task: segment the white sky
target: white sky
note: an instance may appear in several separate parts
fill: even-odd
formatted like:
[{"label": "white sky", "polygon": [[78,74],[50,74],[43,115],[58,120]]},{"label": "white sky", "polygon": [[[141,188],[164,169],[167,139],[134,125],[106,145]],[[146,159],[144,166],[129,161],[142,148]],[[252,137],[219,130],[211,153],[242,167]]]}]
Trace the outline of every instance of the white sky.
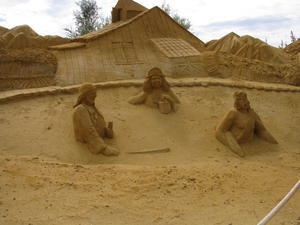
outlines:
[{"label": "white sky", "polygon": [[[247,35],[266,41],[277,48],[281,41],[288,44],[291,42],[290,33],[292,30],[297,39],[300,37],[300,0],[290,0],[286,1],[278,0],[253,0],[249,1],[235,0],[166,0],[166,3],[170,5],[172,9],[176,11],[179,16],[189,19],[192,24],[191,30],[201,41],[206,42],[215,39],[219,39],[231,32],[234,32],[240,36]],[[27,24],[40,35],[58,35],[66,38],[66,32],[62,29],[66,28],[75,27],[73,11],[80,8],[74,3],[80,0],[0,0],[0,26],[11,29],[17,26]],[[96,0],[98,6],[102,8],[101,13],[105,16],[109,16],[112,9],[116,4],[118,0]],[[134,0],[149,9],[155,6],[161,6],[164,0]]]}]

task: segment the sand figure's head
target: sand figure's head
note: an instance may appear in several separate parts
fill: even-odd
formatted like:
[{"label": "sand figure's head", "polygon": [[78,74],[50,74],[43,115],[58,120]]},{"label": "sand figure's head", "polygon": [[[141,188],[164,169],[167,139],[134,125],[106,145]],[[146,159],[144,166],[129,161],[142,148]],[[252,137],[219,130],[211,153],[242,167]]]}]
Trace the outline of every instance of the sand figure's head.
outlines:
[{"label": "sand figure's head", "polygon": [[95,86],[91,83],[84,83],[79,87],[78,92],[78,96],[76,104],[73,106],[74,108],[82,103],[84,103],[88,105],[93,105],[95,104],[95,100],[97,96],[97,90]]},{"label": "sand figure's head", "polygon": [[249,109],[250,107],[250,103],[248,99],[247,98],[247,94],[243,91],[236,91],[233,96],[234,100],[234,107],[239,110],[244,109]]},{"label": "sand figure's head", "polygon": [[165,80],[165,76],[159,68],[155,67],[151,69],[150,69],[146,77],[146,79],[144,82],[143,90],[147,93],[151,93],[153,90],[154,89],[158,89],[160,88],[164,90],[165,91],[169,91],[170,87],[170,86],[166,79]]}]

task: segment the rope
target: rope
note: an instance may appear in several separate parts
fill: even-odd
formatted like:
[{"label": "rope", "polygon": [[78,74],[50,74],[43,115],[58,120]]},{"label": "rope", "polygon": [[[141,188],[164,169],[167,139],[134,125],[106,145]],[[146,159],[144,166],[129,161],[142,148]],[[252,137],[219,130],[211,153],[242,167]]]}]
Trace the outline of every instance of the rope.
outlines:
[{"label": "rope", "polygon": [[284,198],[279,202],[277,206],[273,208],[273,209],[264,219],[260,221],[257,225],[264,225],[268,223],[268,222],[284,205],[295,193],[299,188],[300,186],[300,179],[296,184]]}]

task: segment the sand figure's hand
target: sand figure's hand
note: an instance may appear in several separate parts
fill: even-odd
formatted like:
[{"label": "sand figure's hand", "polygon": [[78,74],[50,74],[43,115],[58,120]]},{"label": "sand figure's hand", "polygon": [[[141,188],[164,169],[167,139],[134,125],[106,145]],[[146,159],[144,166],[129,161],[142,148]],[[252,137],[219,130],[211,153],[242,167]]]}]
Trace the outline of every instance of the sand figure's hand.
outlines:
[{"label": "sand figure's hand", "polygon": [[240,156],[240,157],[244,157],[245,155],[245,153],[240,146],[233,135],[230,131],[226,131],[228,132],[225,132],[225,136],[227,140],[227,142],[229,146],[232,150],[234,152]]},{"label": "sand figure's hand", "polygon": [[105,128],[105,136],[109,138],[113,138],[114,134],[113,130],[109,128]]},{"label": "sand figure's hand", "polygon": [[119,150],[116,148],[110,147],[112,146],[108,146],[100,152],[102,153],[102,154],[106,156],[118,156],[119,154]]},{"label": "sand figure's hand", "polygon": [[171,96],[164,94],[163,93],[160,97],[160,101],[166,101],[170,102],[172,110],[174,111],[175,101]]}]

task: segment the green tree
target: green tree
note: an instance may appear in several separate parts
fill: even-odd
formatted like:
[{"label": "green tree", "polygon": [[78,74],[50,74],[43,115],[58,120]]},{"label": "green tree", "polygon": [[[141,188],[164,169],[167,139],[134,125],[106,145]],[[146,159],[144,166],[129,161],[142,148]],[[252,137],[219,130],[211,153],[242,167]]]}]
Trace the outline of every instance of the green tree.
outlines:
[{"label": "green tree", "polygon": [[187,30],[191,30],[190,29],[192,25],[191,21],[189,19],[179,16],[176,11],[173,10],[170,5],[166,3],[166,0],[164,0],[161,6],[161,9],[164,11],[175,21]]},{"label": "green tree", "polygon": [[111,18],[109,17],[105,17],[101,14],[99,12],[102,8],[98,6],[95,0],[80,0],[79,2],[75,2],[80,8],[80,10],[76,10],[72,12],[75,18],[75,31],[71,28],[64,28],[65,31],[67,31],[67,35],[69,38],[73,38],[86,34],[104,27],[111,23]]}]

